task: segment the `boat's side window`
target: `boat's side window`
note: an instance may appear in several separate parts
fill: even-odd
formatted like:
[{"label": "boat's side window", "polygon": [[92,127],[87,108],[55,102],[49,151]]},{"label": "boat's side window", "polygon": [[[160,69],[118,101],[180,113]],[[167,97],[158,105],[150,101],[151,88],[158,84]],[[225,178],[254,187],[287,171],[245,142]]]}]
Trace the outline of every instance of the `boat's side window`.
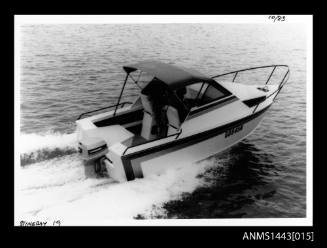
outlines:
[{"label": "boat's side window", "polygon": [[186,86],[182,97],[179,96],[179,94],[177,94],[184,104],[189,108],[191,108],[197,105],[197,99],[201,99],[202,96],[207,86],[207,83],[199,82],[197,83],[196,83],[189,85]]},{"label": "boat's side window", "polygon": [[200,89],[203,92],[201,89],[203,85],[203,83],[201,82],[199,83],[197,83],[186,86],[186,91],[185,98],[190,99],[196,99],[198,96]]},{"label": "boat's side window", "polygon": [[203,96],[198,99],[202,99],[198,102],[198,106],[204,105],[211,102],[219,99],[225,96],[226,96],[226,92],[225,92],[222,90],[220,90],[215,87],[211,85],[208,85],[208,86],[203,94]]}]

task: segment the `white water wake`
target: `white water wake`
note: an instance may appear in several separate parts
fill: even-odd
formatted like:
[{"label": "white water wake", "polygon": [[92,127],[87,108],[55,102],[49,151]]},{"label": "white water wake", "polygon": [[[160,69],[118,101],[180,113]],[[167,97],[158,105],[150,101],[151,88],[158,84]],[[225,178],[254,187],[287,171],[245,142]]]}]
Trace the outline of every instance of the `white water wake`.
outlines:
[{"label": "white water wake", "polygon": [[19,138],[19,142],[18,146],[19,148],[20,154],[28,153],[42,149],[64,148],[71,147],[75,147],[77,144],[76,137],[76,133],[67,134],[48,132],[40,134],[30,133],[32,134],[21,134]]},{"label": "white water wake", "polygon": [[[156,214],[165,215],[165,210],[160,206],[167,201],[178,199],[182,193],[191,192],[204,183],[197,175],[205,171],[205,169],[214,164],[211,160],[206,160],[199,163],[184,165],[177,165],[160,175],[153,175],[149,177],[124,183],[117,183],[109,178],[96,178],[91,167],[85,167],[79,155],[77,153],[34,163],[27,166],[16,168],[15,173],[15,224],[19,225],[20,220],[29,221],[46,221],[50,223],[59,219],[62,225],[113,225],[122,220],[132,220],[139,214],[151,218],[155,209]],[[25,152],[43,148],[70,147],[75,143],[73,135],[48,135],[47,136],[29,135],[29,140],[32,146],[25,146]],[[138,223],[142,220],[134,220]]]}]

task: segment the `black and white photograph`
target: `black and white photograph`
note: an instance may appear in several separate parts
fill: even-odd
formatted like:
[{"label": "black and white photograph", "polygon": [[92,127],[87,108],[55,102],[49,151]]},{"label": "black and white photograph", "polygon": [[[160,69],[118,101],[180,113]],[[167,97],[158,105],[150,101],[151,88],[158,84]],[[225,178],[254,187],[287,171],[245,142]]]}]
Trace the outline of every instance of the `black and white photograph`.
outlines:
[{"label": "black and white photograph", "polygon": [[15,39],[15,158],[14,181],[14,226],[21,226],[267,226],[312,226],[312,30],[312,15],[179,15],[50,15],[15,15],[14,24]]}]

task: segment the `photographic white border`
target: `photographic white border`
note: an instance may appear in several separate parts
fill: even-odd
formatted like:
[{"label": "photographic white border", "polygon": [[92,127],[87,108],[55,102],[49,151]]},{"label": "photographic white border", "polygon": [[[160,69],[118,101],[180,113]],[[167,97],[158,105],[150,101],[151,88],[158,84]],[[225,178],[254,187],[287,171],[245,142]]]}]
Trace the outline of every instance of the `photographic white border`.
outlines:
[{"label": "photographic white border", "polygon": [[[15,118],[14,128],[15,174],[20,165],[19,151],[20,121],[20,70],[21,66],[20,55],[20,26],[27,24],[94,24],[125,23],[125,24],[138,23],[232,23],[236,24],[263,23],[274,25],[282,25],[285,23],[300,23],[305,25],[306,29],[306,45],[307,43],[306,66],[306,136],[306,218],[251,218],[229,219],[171,219],[149,220],[113,220],[112,223],[87,223],[87,225],[123,226],[127,225],[132,226],[313,226],[313,146],[312,131],[313,111],[312,113],[313,101],[312,97],[313,91],[313,15],[286,15],[286,22],[274,22],[268,19],[268,15],[93,15],[15,15],[14,20],[14,38],[14,65],[15,69],[14,74],[14,92],[15,100],[14,104]],[[14,182],[15,203],[16,201],[17,179]]]}]

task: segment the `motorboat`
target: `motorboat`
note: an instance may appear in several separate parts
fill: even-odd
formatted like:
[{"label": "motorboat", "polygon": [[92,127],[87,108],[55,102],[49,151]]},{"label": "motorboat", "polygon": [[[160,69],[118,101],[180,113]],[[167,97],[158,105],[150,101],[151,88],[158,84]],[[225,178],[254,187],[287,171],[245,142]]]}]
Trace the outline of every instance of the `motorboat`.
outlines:
[{"label": "motorboat", "polygon": [[[95,169],[98,174],[109,176],[119,182],[127,181],[162,173],[169,168],[178,164],[196,162],[223,151],[248,136],[258,125],[289,78],[290,71],[288,65],[274,65],[255,67],[230,72],[210,77],[196,70],[156,61],[146,61],[124,66],[125,78],[116,104],[106,107],[82,113],[76,120],[77,131],[78,149],[85,161],[89,164],[93,164]],[[253,84],[242,83],[241,74],[259,70],[270,70],[264,80],[251,79]],[[277,70],[284,70],[277,84],[271,83]]]}]

